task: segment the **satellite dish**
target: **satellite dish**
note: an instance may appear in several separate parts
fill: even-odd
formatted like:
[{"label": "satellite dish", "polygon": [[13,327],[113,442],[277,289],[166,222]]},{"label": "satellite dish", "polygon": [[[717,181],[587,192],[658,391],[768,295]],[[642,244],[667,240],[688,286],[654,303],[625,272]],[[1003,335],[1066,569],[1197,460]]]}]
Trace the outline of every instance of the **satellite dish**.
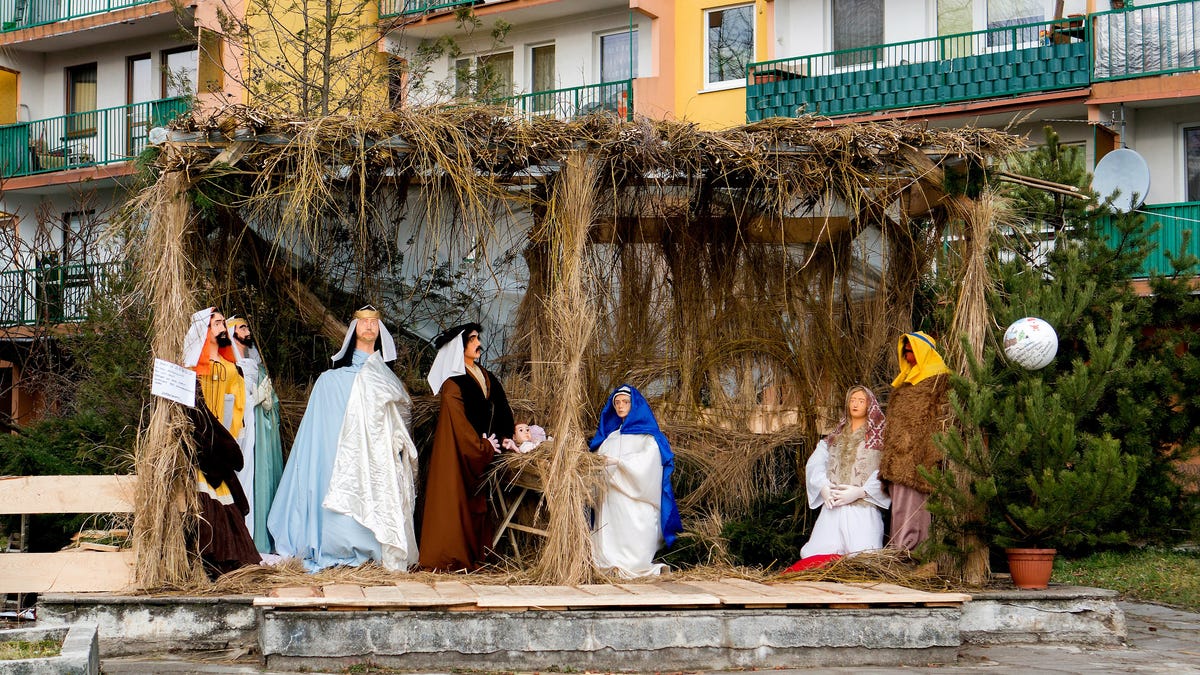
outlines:
[{"label": "satellite dish", "polygon": [[1134,150],[1123,148],[1108,152],[1100,161],[1095,168],[1092,181],[1092,189],[1104,200],[1119,190],[1120,194],[1113,200],[1112,207],[1121,212],[1130,212],[1141,206],[1144,202],[1150,186],[1150,175],[1148,166],[1143,157]]}]

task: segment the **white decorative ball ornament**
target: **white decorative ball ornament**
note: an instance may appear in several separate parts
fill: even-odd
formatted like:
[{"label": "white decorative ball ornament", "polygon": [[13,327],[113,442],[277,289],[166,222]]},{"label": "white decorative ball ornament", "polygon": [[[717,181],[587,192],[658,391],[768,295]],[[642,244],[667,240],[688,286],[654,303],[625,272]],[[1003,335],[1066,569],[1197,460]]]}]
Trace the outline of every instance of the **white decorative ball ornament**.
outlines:
[{"label": "white decorative ball ornament", "polygon": [[1042,319],[1034,317],[1026,317],[1016,321],[1009,326],[1004,335],[1003,344],[1004,352],[1010,360],[1028,370],[1038,370],[1049,364],[1057,354],[1058,340],[1057,335],[1052,326]]}]

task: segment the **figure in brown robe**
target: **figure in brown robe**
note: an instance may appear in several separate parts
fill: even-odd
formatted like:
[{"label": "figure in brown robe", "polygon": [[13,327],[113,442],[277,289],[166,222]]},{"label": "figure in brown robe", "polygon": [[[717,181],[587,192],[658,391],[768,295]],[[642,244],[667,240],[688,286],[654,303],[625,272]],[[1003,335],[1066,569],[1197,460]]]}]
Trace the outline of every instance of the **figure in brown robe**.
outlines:
[{"label": "figure in brown robe", "polygon": [[[223,314],[215,308],[208,308],[195,313],[184,343],[184,364],[197,372],[196,406],[185,410],[192,426],[192,435],[195,451],[195,482],[200,510],[195,541],[206,571],[212,578],[246,565],[258,564],[262,561],[244,520],[251,508],[236,473],[244,467],[243,453],[234,436],[241,430],[244,383],[233,362],[231,345]],[[227,428],[217,415],[225,416]]]},{"label": "figure in brown robe", "polygon": [[474,570],[482,564],[492,539],[486,494],[481,488],[487,467],[499,451],[502,440],[507,447],[515,430],[513,416],[501,383],[493,374],[474,363],[482,352],[479,324],[470,323],[447,330],[434,339],[439,351],[428,379],[433,391],[440,394],[440,411],[430,458],[425,489],[420,547],[420,568],[441,571]]},{"label": "figure in brown robe", "polygon": [[920,473],[920,467],[934,471],[943,459],[932,440],[933,433],[943,430],[947,416],[946,405],[949,383],[949,370],[935,349],[936,342],[924,332],[903,335],[898,343],[899,374],[892,383],[894,387],[889,397],[879,475],[887,483],[891,498],[891,532],[888,543],[889,549],[912,550],[928,538],[931,525],[931,515],[925,506],[932,488]]}]

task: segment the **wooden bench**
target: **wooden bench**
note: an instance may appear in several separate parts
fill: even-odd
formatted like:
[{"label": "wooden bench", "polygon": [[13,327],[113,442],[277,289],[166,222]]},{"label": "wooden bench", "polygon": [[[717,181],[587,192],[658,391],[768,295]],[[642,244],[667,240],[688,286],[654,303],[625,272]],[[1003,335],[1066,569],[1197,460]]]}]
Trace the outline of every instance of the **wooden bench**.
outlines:
[{"label": "wooden bench", "polygon": [[[119,591],[132,585],[135,554],[133,550],[105,551],[67,550],[51,553],[0,553],[0,593],[22,593]],[[69,475],[58,476],[0,477],[0,515],[20,515],[24,521],[32,514],[114,514],[133,513],[133,498],[136,487],[136,475]]]}]

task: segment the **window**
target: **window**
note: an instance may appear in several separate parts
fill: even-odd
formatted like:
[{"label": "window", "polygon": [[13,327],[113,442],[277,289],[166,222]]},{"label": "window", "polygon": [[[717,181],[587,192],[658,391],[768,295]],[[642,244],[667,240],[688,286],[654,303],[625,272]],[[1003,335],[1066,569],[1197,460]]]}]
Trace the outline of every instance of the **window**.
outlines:
[{"label": "window", "polygon": [[196,90],[196,84],[198,71],[197,49],[195,46],[162,52],[162,84],[161,88],[164,98],[191,96]]},{"label": "window", "polygon": [[68,116],[65,122],[65,133],[68,138],[74,138],[96,134],[96,114],[85,114],[97,110],[97,67],[96,63],[71,67],[66,69],[66,111]]},{"label": "window", "polygon": [[405,59],[389,54],[387,58],[388,70],[388,104],[391,109],[396,110],[403,108],[406,84],[407,64]]},{"label": "window", "polygon": [[483,101],[512,96],[514,81],[513,74],[514,54],[510,51],[473,57],[457,59],[454,64],[455,86],[456,96],[463,98],[472,98]]},{"label": "window", "polygon": [[705,85],[714,85],[744,81],[748,65],[753,61],[755,40],[754,31],[754,4],[705,11]]},{"label": "window", "polygon": [[1200,201],[1200,126],[1183,129],[1184,139],[1186,187],[1186,201]]},{"label": "window", "polygon": [[[545,45],[531,48],[530,52],[531,70],[532,70],[530,92],[550,92],[556,88],[555,56],[555,45]],[[529,109],[535,112],[545,112],[550,110],[554,107],[555,95],[543,93],[531,97]]]},{"label": "window", "polygon": [[832,0],[832,14],[833,36],[832,45],[835,52],[834,65],[840,67],[876,62],[876,50],[864,48],[880,45],[884,42],[884,13],[883,0]]},{"label": "window", "polygon": [[[1040,22],[1045,19],[1041,0],[987,0],[987,26],[988,30]],[[1025,28],[1012,30],[1001,30],[988,33],[987,43],[988,47],[1000,47],[1024,44],[1036,44],[1039,38],[1039,32],[1042,26],[1033,26]]]},{"label": "window", "polygon": [[638,34],[637,30],[627,31],[600,36],[600,79],[602,83],[636,78],[638,60],[637,47]]}]

